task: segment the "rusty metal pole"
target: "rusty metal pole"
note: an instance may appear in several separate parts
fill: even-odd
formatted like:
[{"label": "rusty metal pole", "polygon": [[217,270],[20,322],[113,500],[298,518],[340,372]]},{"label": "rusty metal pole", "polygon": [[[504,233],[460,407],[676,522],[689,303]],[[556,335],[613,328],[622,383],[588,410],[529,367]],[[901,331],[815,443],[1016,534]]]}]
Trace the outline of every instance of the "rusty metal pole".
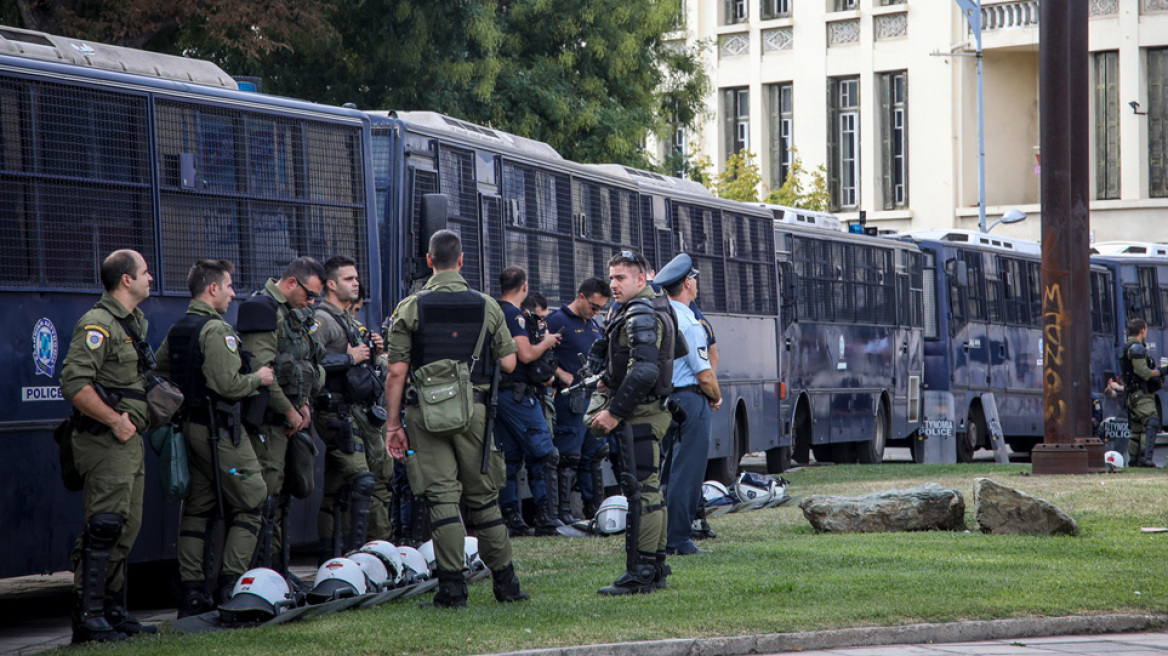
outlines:
[{"label": "rusty metal pole", "polygon": [[1040,111],[1043,328],[1044,419],[1044,441],[1031,452],[1034,474],[1084,473],[1103,469],[1101,441],[1091,438],[1089,373],[1091,320],[1089,274],[1089,154],[1088,142],[1090,90],[1088,83],[1088,0],[1047,0],[1040,4]]}]

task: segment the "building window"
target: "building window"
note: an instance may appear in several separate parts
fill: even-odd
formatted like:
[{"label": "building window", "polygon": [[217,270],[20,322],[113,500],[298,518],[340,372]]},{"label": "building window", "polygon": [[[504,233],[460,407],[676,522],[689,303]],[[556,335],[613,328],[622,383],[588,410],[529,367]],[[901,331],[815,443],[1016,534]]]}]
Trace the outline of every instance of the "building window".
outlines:
[{"label": "building window", "polygon": [[881,88],[881,143],[883,170],[883,206],[885,210],[907,206],[908,201],[907,180],[907,73],[903,71],[880,74]]},{"label": "building window", "polygon": [[732,24],[743,23],[748,20],[748,0],[724,0],[724,24]]},{"label": "building window", "polygon": [[723,89],[723,103],[725,150],[725,155],[727,159],[732,155],[749,148],[750,143],[749,106],[749,91],[746,87]]},{"label": "building window", "polygon": [[858,182],[860,174],[859,147],[859,79],[855,77],[828,79],[829,104],[829,146],[828,169],[832,209],[850,209],[859,206],[859,191]]},{"label": "building window", "polygon": [[783,17],[789,17],[791,14],[791,5],[793,0],[760,0],[760,16],[764,19],[771,19]]},{"label": "building window", "polygon": [[674,163],[677,168],[671,173],[675,177],[684,177],[685,172],[679,168],[685,165],[687,157],[687,132],[685,127],[674,120],[674,128],[671,136],[669,161]]},{"label": "building window", "polygon": [[833,11],[848,11],[858,9],[858,0],[833,0]]},{"label": "building window", "polygon": [[[878,6],[890,6],[904,4],[906,3],[906,0],[879,0]],[[853,1],[853,5],[855,4]]]},{"label": "building window", "polygon": [[1095,117],[1095,155],[1096,199],[1119,199],[1120,152],[1119,131],[1118,55],[1118,51],[1096,52],[1093,56]]},{"label": "building window", "polygon": [[1168,197],[1168,48],[1157,48],[1147,50],[1147,68],[1148,72],[1147,89],[1148,104],[1147,115],[1149,154],[1149,196],[1154,197]]},{"label": "building window", "polygon": [[777,189],[785,182],[788,176],[793,156],[793,128],[792,83],[786,83],[767,85],[770,122],[769,152],[772,189]]},{"label": "building window", "polygon": [[675,31],[684,30],[686,26],[687,12],[687,5],[686,0],[679,0],[677,11],[674,15],[671,22],[671,29]]}]

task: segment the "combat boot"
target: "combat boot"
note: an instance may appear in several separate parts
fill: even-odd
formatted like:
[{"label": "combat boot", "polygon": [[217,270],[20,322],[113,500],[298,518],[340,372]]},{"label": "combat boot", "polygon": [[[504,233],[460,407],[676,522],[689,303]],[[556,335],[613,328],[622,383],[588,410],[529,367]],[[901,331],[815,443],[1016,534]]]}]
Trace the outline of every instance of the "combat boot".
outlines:
[{"label": "combat boot", "polygon": [[536,536],[548,536],[557,535],[557,528],[564,526],[564,523],[554,517],[548,505],[538,506],[533,522]]},{"label": "combat boot", "polygon": [[72,613],[72,644],[79,644],[89,642],[112,642],[125,640],[128,636],[124,633],[114,630],[102,613],[91,610],[87,610],[85,600],[79,599]]},{"label": "combat boot", "polygon": [[534,535],[534,531],[524,520],[521,513],[518,508],[505,508],[503,511],[504,522],[508,529],[509,537],[526,537]]},{"label": "combat boot", "polygon": [[124,632],[115,629],[105,615],[105,588],[111,550],[121,533],[124,521],[119,515],[112,513],[97,513],[89,518],[82,538],[81,571],[81,587],[72,616],[72,642],[76,644],[94,641],[105,642],[125,640],[127,636]]},{"label": "combat boot", "polygon": [[465,608],[467,604],[468,588],[463,572],[449,572],[442,570],[438,570],[438,578],[439,584],[432,601],[419,605],[423,607],[450,608]]},{"label": "combat boot", "polygon": [[659,590],[667,588],[667,577],[672,574],[672,570],[670,566],[665,563],[666,555],[665,551],[658,551],[655,555],[656,561],[654,565],[655,572],[653,581],[655,588]]},{"label": "combat boot", "polygon": [[624,573],[612,584],[599,589],[597,594],[612,596],[654,592],[657,588],[655,582],[657,571],[657,559],[656,554],[647,555],[638,552],[637,564],[632,570],[628,570]]},{"label": "combat boot", "polygon": [[225,603],[230,600],[233,594],[236,581],[238,577],[230,574],[220,574],[217,581],[212,597],[214,603],[217,605]]},{"label": "combat boot", "polygon": [[128,636],[143,634],[155,634],[159,631],[155,625],[141,623],[138,619],[127,612],[125,600],[125,589],[121,591],[107,591],[104,601],[104,616],[113,629]]},{"label": "combat boot", "polygon": [[180,619],[186,617],[198,615],[214,610],[215,605],[211,598],[204,591],[202,581],[183,581],[184,594],[179,604],[177,617]]},{"label": "combat boot", "polygon": [[492,572],[494,596],[499,603],[510,603],[530,600],[530,596],[520,589],[520,583],[514,571],[513,562],[505,568],[496,572]]},{"label": "combat boot", "polygon": [[575,470],[570,468],[561,468],[558,477],[559,490],[558,497],[558,519],[566,525],[575,524],[581,520],[572,514],[571,494],[572,488],[576,480]]}]

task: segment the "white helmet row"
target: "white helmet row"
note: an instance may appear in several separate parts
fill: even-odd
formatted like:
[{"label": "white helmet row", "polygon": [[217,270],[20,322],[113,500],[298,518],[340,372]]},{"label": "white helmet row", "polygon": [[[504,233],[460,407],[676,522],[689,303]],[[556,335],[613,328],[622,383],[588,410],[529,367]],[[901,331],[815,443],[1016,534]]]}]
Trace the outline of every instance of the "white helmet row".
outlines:
[{"label": "white helmet row", "polygon": [[403,564],[402,584],[408,585],[430,579],[431,572],[425,559],[418,550],[407,546],[399,546],[397,549]]},{"label": "white helmet row", "polygon": [[466,564],[466,569],[471,576],[488,569],[485,563],[481,558],[479,551],[479,541],[477,537],[466,536],[464,540],[464,552]]},{"label": "white helmet row", "polygon": [[383,540],[374,540],[363,545],[358,552],[370,554],[380,559],[386,568],[390,587],[397,585],[401,580],[404,573],[404,567],[401,556],[394,544]]},{"label": "white helmet row", "polygon": [[273,570],[265,568],[257,568],[245,572],[236,583],[233,589],[231,598],[219,607],[220,611],[227,615],[230,621],[240,622],[247,621],[262,621],[273,617],[296,605],[290,587],[284,577]]},{"label": "white helmet row", "polygon": [[605,534],[614,534],[622,532],[626,529],[628,506],[627,498],[622,495],[615,495],[605,499],[599,507],[593,520],[595,532]]},{"label": "white helmet row", "polygon": [[334,558],[327,561],[318,569],[314,582],[314,586],[307,594],[309,603],[318,603],[365,594],[368,587],[365,572],[357,562],[348,558]]},{"label": "white helmet row", "polygon": [[372,591],[379,591],[393,587],[395,583],[388,569],[379,557],[370,553],[359,551],[350,554],[347,558],[358,564],[366,577],[367,587]]}]

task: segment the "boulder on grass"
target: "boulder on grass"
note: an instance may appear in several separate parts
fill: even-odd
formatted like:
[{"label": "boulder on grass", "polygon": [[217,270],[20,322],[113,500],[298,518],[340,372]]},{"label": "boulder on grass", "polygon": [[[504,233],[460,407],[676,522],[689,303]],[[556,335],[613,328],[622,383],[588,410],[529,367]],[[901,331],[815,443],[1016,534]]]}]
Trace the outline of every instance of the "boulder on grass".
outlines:
[{"label": "boulder on grass", "polygon": [[1059,508],[1044,500],[985,478],[978,478],[974,484],[975,519],[978,529],[985,533],[1037,535],[1078,535],[1079,528],[1075,520]]},{"label": "boulder on grass", "polygon": [[885,491],[858,497],[826,496],[809,496],[799,503],[805,517],[817,531],[826,532],[855,533],[964,529],[965,503],[960,492],[931,483],[916,488]]}]

